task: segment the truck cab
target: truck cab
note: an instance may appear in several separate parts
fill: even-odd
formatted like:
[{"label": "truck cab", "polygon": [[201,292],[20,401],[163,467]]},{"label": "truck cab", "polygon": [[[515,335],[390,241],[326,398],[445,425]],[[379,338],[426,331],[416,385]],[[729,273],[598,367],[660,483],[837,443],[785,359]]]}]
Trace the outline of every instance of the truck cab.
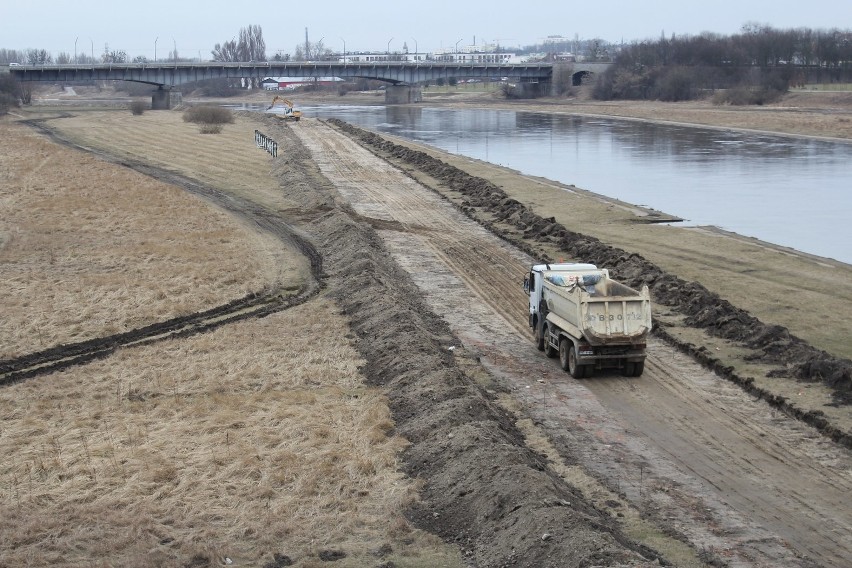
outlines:
[{"label": "truck cab", "polygon": [[581,275],[599,271],[596,265],[587,263],[556,263],[552,264],[540,264],[532,266],[529,273],[524,280],[524,291],[529,295],[529,325],[535,331],[541,322],[539,320],[540,309],[542,301],[543,280],[547,272],[555,272]]}]

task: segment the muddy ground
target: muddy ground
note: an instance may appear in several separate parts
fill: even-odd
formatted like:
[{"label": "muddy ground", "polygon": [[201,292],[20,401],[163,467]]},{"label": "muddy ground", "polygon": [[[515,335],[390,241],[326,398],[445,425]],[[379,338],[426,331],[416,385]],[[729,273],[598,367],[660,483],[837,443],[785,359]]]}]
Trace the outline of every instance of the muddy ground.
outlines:
[{"label": "muddy ground", "polygon": [[[834,465],[848,461],[848,455],[775,416],[766,405],[732,384],[729,389],[664,345],[655,342],[646,375],[639,383],[603,376],[581,387],[541,359],[529,341],[518,283],[530,258],[522,253],[553,221],[526,232],[526,241],[480,228],[413,180],[320,127],[305,121],[301,126],[274,131],[289,144],[294,130],[355,215],[351,220],[370,225],[380,236],[369,241],[387,248],[417,286],[407,293],[406,275],[393,268],[391,278],[363,244],[354,253],[343,236],[339,248],[356,256],[352,271],[344,271],[356,286],[340,295],[358,333],[369,376],[391,390],[392,406],[402,432],[414,442],[407,458],[411,472],[426,479],[424,515],[416,517],[439,534],[462,544],[475,565],[546,565],[549,559],[583,558],[588,549],[552,527],[574,526],[576,512],[537,511],[538,502],[527,494],[547,495],[537,500],[552,510],[554,494],[550,484],[558,482],[582,511],[590,504],[629,536],[627,541],[651,546],[663,561],[685,566],[713,562],[735,565],[832,565],[850,549],[849,539],[813,538],[826,522],[840,530],[849,520],[831,504],[841,498]],[[445,374],[421,358],[436,349],[426,341],[433,332],[439,336],[437,347],[454,354],[438,359],[462,369]],[[491,454],[491,443],[506,447],[510,440],[536,450],[527,462]],[[545,477],[507,475],[503,462],[547,473]],[[533,534],[540,531],[545,543],[558,534],[555,552],[542,551]],[[790,503],[785,491],[816,493],[820,498]],[[459,170],[429,163],[453,178],[466,179]],[[504,503],[514,503],[525,514],[506,517]],[[669,279],[669,290],[682,287],[695,295],[695,286]],[[640,520],[618,521],[634,510],[641,510]],[[484,363],[487,378],[471,383],[482,371],[477,362]],[[475,404],[466,397],[476,391],[485,399]],[[824,461],[825,452],[840,460],[833,465]],[[303,164],[295,145],[286,150]],[[676,547],[681,541],[692,544],[686,552]],[[348,264],[334,252],[335,266]],[[493,203],[505,205],[506,196],[496,196]],[[415,347],[403,342],[411,331]],[[430,307],[441,319],[424,316]],[[607,260],[632,256],[617,252]],[[574,467],[593,473],[591,480]],[[292,159],[278,171],[294,167]],[[381,155],[390,154],[381,140]],[[398,314],[400,306],[415,311]],[[801,516],[814,520],[799,525]],[[658,408],[648,417],[649,404]],[[784,454],[768,448],[785,447]],[[756,439],[746,432],[762,432]]]},{"label": "muddy ground", "polygon": [[359,350],[368,363],[363,370],[370,380],[388,391],[398,431],[412,444],[406,455],[406,472],[427,482],[422,503],[410,513],[413,521],[461,547],[470,566],[591,566],[650,565],[657,560],[665,562],[659,553],[628,538],[609,514],[597,508],[550,469],[545,458],[527,447],[512,415],[495,403],[493,393],[487,393],[464,368],[474,363],[464,360],[460,365],[450,348],[461,344],[443,319],[436,316],[422,300],[421,292],[388,253],[372,222],[351,209],[312,163],[308,152],[288,129],[274,129],[285,146],[288,160],[276,163],[276,170],[289,197],[302,199],[302,222],[308,221],[323,254],[330,292],[351,319]]},{"label": "muddy ground", "polygon": [[[673,274],[668,274],[641,256],[609,245],[595,238],[570,231],[552,218],[542,218],[523,204],[511,198],[499,187],[482,178],[476,178],[429,155],[385,140],[381,136],[346,124],[338,120],[331,120],[334,124],[370,147],[419,169],[465,196],[464,211],[475,218],[475,210],[486,212],[493,220],[510,225],[514,230],[510,233],[487,221],[485,226],[535,257],[531,243],[546,243],[555,245],[565,255],[610,268],[615,277],[637,289],[648,285],[656,302],[676,309],[687,316],[686,324],[759,351],[755,357],[778,366],[773,376],[789,376],[805,381],[821,381],[834,390],[836,400],[843,405],[852,402],[852,361],[832,356],[794,336],[784,327],[765,323],[714,294],[699,283],[685,281]],[[749,388],[748,379],[737,376],[703,349],[682,345],[698,360],[757,395],[777,404],[773,393]],[[828,427],[828,435],[847,447],[852,447],[852,433],[830,428],[820,416],[803,414],[801,418],[818,427]],[[541,261],[553,263],[556,259],[544,257]],[[665,336],[657,321],[658,333]]]}]

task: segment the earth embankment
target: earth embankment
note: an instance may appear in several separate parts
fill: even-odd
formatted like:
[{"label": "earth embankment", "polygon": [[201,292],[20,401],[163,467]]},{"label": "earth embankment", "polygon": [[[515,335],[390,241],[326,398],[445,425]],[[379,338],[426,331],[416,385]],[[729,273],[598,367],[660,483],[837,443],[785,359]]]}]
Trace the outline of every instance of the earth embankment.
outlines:
[{"label": "earth embankment", "polygon": [[[842,404],[852,402],[852,361],[833,356],[808,344],[779,325],[767,324],[712,292],[698,282],[688,282],[663,270],[640,255],[603,243],[597,238],[571,231],[553,218],[543,218],[521,202],[511,198],[503,189],[484,179],[473,176],[426,153],[393,143],[375,134],[332,119],[333,124],[355,136],[363,143],[405,164],[413,166],[462,196],[461,208],[471,217],[480,219],[488,228],[545,262],[555,262],[554,258],[541,255],[534,245],[544,244],[554,247],[554,251],[567,257],[608,267],[617,277],[635,288],[648,285],[655,301],[675,309],[684,315],[686,326],[699,328],[724,339],[736,342],[756,352],[749,357],[777,366],[771,372],[773,377],[789,377],[804,381],[821,381],[833,390],[835,400]],[[754,380],[737,373],[735,368],[724,363],[701,347],[679,342],[663,330],[664,335],[721,375],[731,379],[749,391],[789,411],[823,431],[841,444],[852,447],[852,433],[830,423],[821,411],[800,409],[769,389],[754,386]],[[485,214],[478,218],[477,211]]]},{"label": "earth embankment", "polygon": [[[848,526],[848,515],[836,507],[845,482],[837,483],[834,467],[824,460],[825,452],[844,462],[846,453],[805,426],[785,418],[780,422],[771,407],[716,377],[660,341],[651,341],[645,374],[639,382],[603,373],[582,385],[567,378],[552,361],[539,356],[526,329],[526,304],[519,284],[532,259],[486,230],[417,182],[415,170],[402,165],[403,172],[325,128],[305,122],[291,129],[308,147],[316,164],[360,217],[373,226],[399,265],[415,280],[421,299],[447,323],[462,343],[448,347],[458,362],[464,352],[479,359],[507,393],[498,399],[504,408],[517,408],[516,420],[529,445],[538,439],[550,467],[597,506],[617,518],[637,509],[678,533],[698,549],[714,550],[734,562],[796,566],[795,554],[806,554],[830,566],[848,553],[849,541],[834,542],[821,528]],[[699,562],[683,550],[678,557],[671,542],[635,518],[622,525],[631,538],[650,543],[680,566]],[[446,486],[444,476],[427,477],[427,485]],[[786,495],[805,492],[810,499],[790,501]],[[582,475],[585,470],[599,476],[596,484]],[[525,416],[535,421],[523,427]],[[760,482],[753,475],[761,470]]]}]

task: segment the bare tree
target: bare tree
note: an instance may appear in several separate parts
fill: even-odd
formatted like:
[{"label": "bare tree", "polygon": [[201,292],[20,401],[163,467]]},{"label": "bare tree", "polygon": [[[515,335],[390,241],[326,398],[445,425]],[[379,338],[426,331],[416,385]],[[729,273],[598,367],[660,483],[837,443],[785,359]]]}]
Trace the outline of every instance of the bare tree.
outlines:
[{"label": "bare tree", "polygon": [[29,49],[26,53],[26,59],[28,64],[33,65],[43,65],[52,63],[52,55],[47,51],[43,49]]},{"label": "bare tree", "polygon": [[241,28],[239,36],[238,51],[243,61],[266,61],[265,42],[263,38],[262,29],[260,25],[250,25],[246,28]]},{"label": "bare tree", "polygon": [[[231,62],[244,61],[266,61],[266,48],[261,26],[257,25],[250,25],[239,30],[239,40],[232,39],[222,44],[217,43],[211,52],[214,61]],[[259,87],[259,79],[255,77],[247,80],[247,87]],[[235,83],[230,86],[237,86]]]},{"label": "bare tree", "polygon": [[561,63],[554,65],[553,70],[552,84],[556,95],[563,96],[572,94],[574,64],[567,64]]},{"label": "bare tree", "polygon": [[8,49],[2,48],[0,51],[0,65],[8,65],[9,63],[26,61],[27,59],[26,53],[22,52],[12,49]]},{"label": "bare tree", "polygon": [[319,60],[331,52],[331,51],[324,46],[324,42],[321,40],[317,42],[311,42],[307,41],[303,44],[298,44],[295,49],[293,60],[298,61],[306,61]]},{"label": "bare tree", "polygon": [[128,58],[126,53],[122,50],[116,50],[110,51],[108,44],[104,44],[104,51],[101,57],[102,63],[126,63]]},{"label": "bare tree", "polygon": [[238,49],[236,41],[232,39],[231,41],[225,42],[222,44],[216,43],[212,52],[214,62],[215,61],[229,62],[232,61],[239,61]]},{"label": "bare tree", "polygon": [[251,25],[246,28],[241,28],[239,32],[239,40],[233,39],[222,44],[216,43],[212,52],[214,61],[266,61],[266,48],[261,26],[257,25]]},{"label": "bare tree", "polygon": [[0,77],[0,115],[7,114],[10,108],[21,106],[21,88],[20,84],[15,78],[8,74],[2,74]]}]

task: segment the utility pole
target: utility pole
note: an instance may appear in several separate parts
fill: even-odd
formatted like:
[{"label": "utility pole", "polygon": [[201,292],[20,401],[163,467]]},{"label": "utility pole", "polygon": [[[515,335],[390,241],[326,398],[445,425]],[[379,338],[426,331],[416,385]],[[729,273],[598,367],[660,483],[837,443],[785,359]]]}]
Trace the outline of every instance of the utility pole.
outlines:
[{"label": "utility pole", "polygon": [[308,29],[306,26],[305,31],[305,60],[309,60],[311,59],[310,54],[310,48],[308,36]]}]

